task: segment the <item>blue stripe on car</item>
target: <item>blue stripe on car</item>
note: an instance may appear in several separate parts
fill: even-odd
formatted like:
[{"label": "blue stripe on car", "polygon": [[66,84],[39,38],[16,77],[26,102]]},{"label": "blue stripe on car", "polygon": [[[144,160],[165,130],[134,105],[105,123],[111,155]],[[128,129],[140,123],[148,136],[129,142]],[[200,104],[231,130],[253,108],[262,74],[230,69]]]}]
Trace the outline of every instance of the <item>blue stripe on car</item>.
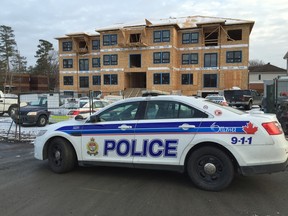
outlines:
[{"label": "blue stripe on car", "polygon": [[[126,124],[125,125],[133,127],[130,129],[122,130],[118,127],[123,124],[92,124],[80,126],[66,126],[58,128],[57,131],[61,131],[68,134],[73,135],[76,131],[81,133],[83,135],[97,135],[118,134],[122,135],[127,134],[134,134],[134,130],[136,134],[153,134],[157,133],[162,134],[167,133],[171,134],[192,133],[205,133],[209,134],[213,133],[238,134],[244,134],[243,126],[246,126],[249,121],[205,121],[203,122],[170,122],[158,123],[160,122],[152,123]],[[195,128],[188,128],[186,131],[178,127],[184,124],[195,125]]]}]

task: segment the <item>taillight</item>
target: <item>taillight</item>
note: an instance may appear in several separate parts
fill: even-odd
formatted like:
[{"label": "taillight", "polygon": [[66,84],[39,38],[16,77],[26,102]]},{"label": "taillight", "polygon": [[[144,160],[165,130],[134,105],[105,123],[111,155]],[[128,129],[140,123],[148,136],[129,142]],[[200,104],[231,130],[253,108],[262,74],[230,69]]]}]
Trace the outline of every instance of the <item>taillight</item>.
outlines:
[{"label": "taillight", "polygon": [[278,135],[283,133],[283,132],[279,123],[275,121],[275,122],[262,123],[262,125],[268,133],[270,135]]}]

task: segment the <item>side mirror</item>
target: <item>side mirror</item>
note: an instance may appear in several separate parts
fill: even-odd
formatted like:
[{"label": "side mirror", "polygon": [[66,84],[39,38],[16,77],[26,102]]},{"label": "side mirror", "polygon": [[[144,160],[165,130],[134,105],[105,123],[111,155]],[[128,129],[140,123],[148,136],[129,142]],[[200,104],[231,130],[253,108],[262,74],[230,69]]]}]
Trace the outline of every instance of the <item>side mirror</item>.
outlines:
[{"label": "side mirror", "polygon": [[75,115],[75,120],[83,120],[84,119],[82,115],[77,115],[76,117]]},{"label": "side mirror", "polygon": [[91,123],[101,122],[100,121],[100,119],[98,115],[91,115],[89,121]]}]

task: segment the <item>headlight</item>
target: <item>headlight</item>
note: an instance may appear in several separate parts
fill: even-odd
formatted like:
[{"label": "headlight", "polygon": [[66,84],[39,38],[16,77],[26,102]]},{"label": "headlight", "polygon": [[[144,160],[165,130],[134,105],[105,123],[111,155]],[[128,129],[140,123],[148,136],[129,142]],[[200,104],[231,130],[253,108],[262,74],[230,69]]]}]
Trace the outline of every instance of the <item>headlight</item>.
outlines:
[{"label": "headlight", "polygon": [[38,137],[43,135],[48,131],[46,130],[40,130],[36,136]]},{"label": "headlight", "polygon": [[37,113],[38,112],[31,112],[27,113],[28,116],[33,115],[35,115],[36,117]]}]

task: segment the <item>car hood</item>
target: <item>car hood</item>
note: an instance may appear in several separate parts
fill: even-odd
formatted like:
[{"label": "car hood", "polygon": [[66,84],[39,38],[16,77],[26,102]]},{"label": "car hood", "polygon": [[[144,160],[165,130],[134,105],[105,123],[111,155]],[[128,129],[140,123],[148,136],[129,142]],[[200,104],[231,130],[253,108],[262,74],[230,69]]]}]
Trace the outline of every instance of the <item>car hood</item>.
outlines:
[{"label": "car hood", "polygon": [[69,120],[67,120],[52,124],[48,126],[47,125],[47,130],[56,130],[63,127],[67,126],[80,127],[85,124],[86,120],[87,119],[79,120],[75,120],[75,118]]},{"label": "car hood", "polygon": [[46,107],[38,106],[32,106],[28,105],[26,106],[20,107],[20,111],[23,112],[28,111],[26,112],[31,111],[46,110],[48,109]]}]

